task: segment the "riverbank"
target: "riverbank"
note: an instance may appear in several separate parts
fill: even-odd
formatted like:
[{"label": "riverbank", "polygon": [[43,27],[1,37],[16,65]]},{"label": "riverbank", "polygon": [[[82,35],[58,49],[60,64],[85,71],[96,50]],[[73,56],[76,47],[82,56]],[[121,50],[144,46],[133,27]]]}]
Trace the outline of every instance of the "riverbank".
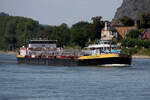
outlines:
[{"label": "riverbank", "polygon": [[11,51],[0,51],[1,54],[17,54],[17,52]]},{"label": "riverbank", "polygon": [[140,55],[133,55],[132,58],[141,59],[150,59],[150,56]]}]

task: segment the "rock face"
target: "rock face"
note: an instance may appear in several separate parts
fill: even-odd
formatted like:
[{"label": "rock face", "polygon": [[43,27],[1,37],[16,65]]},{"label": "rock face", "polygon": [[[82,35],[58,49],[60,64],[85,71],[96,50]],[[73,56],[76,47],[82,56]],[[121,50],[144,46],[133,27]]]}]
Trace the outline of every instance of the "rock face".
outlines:
[{"label": "rock face", "polygon": [[141,13],[150,13],[150,0],[123,0],[123,2],[120,8],[118,8],[116,13],[114,19],[117,19],[124,16],[127,16],[133,19],[139,19]]}]

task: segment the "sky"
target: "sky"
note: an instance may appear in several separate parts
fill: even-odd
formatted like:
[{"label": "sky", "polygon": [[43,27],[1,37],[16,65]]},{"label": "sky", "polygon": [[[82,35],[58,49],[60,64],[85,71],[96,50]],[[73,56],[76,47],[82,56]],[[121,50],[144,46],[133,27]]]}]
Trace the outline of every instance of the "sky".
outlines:
[{"label": "sky", "polygon": [[40,24],[49,25],[59,25],[63,23],[69,24],[67,25],[70,26],[80,21],[86,21],[91,22],[91,18],[97,16],[102,16],[103,18],[103,20],[107,20],[111,21],[114,16],[117,9],[121,5],[122,1],[123,0],[0,0],[0,12],[4,12],[10,14],[8,15],[17,16],[21,16],[31,18],[37,21],[39,21]]}]

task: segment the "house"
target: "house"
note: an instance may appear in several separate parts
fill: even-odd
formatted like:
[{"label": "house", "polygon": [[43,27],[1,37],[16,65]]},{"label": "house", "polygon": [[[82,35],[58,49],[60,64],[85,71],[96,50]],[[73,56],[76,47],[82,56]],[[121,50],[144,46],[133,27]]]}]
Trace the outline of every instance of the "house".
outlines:
[{"label": "house", "polygon": [[128,34],[130,30],[135,29],[137,29],[133,26],[134,27],[121,26],[114,26],[114,27],[117,31],[117,33],[118,31],[120,35],[123,40],[127,34]]},{"label": "house", "polygon": [[146,31],[145,29],[142,35],[141,38],[145,40],[150,40],[150,29],[146,29]]},{"label": "house", "polygon": [[135,25],[133,26],[125,26],[118,20],[112,20],[111,26],[115,28],[117,31],[117,33],[118,31],[122,39],[124,39],[126,35],[126,33],[127,35],[129,31],[133,29],[137,29],[138,27],[138,21],[135,21]]},{"label": "house", "polygon": [[107,24],[107,22],[105,22],[105,26],[103,30],[102,28],[101,35],[101,39],[104,40],[111,40],[115,38],[118,39],[120,38],[119,34],[115,28],[110,26],[110,25]]}]

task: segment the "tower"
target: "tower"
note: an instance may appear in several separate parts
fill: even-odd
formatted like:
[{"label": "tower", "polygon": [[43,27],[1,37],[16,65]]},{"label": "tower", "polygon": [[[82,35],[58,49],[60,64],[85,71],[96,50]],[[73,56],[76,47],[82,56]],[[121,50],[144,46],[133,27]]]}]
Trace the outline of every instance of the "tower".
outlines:
[{"label": "tower", "polygon": [[107,22],[105,22],[105,26],[104,30],[108,30]]}]

